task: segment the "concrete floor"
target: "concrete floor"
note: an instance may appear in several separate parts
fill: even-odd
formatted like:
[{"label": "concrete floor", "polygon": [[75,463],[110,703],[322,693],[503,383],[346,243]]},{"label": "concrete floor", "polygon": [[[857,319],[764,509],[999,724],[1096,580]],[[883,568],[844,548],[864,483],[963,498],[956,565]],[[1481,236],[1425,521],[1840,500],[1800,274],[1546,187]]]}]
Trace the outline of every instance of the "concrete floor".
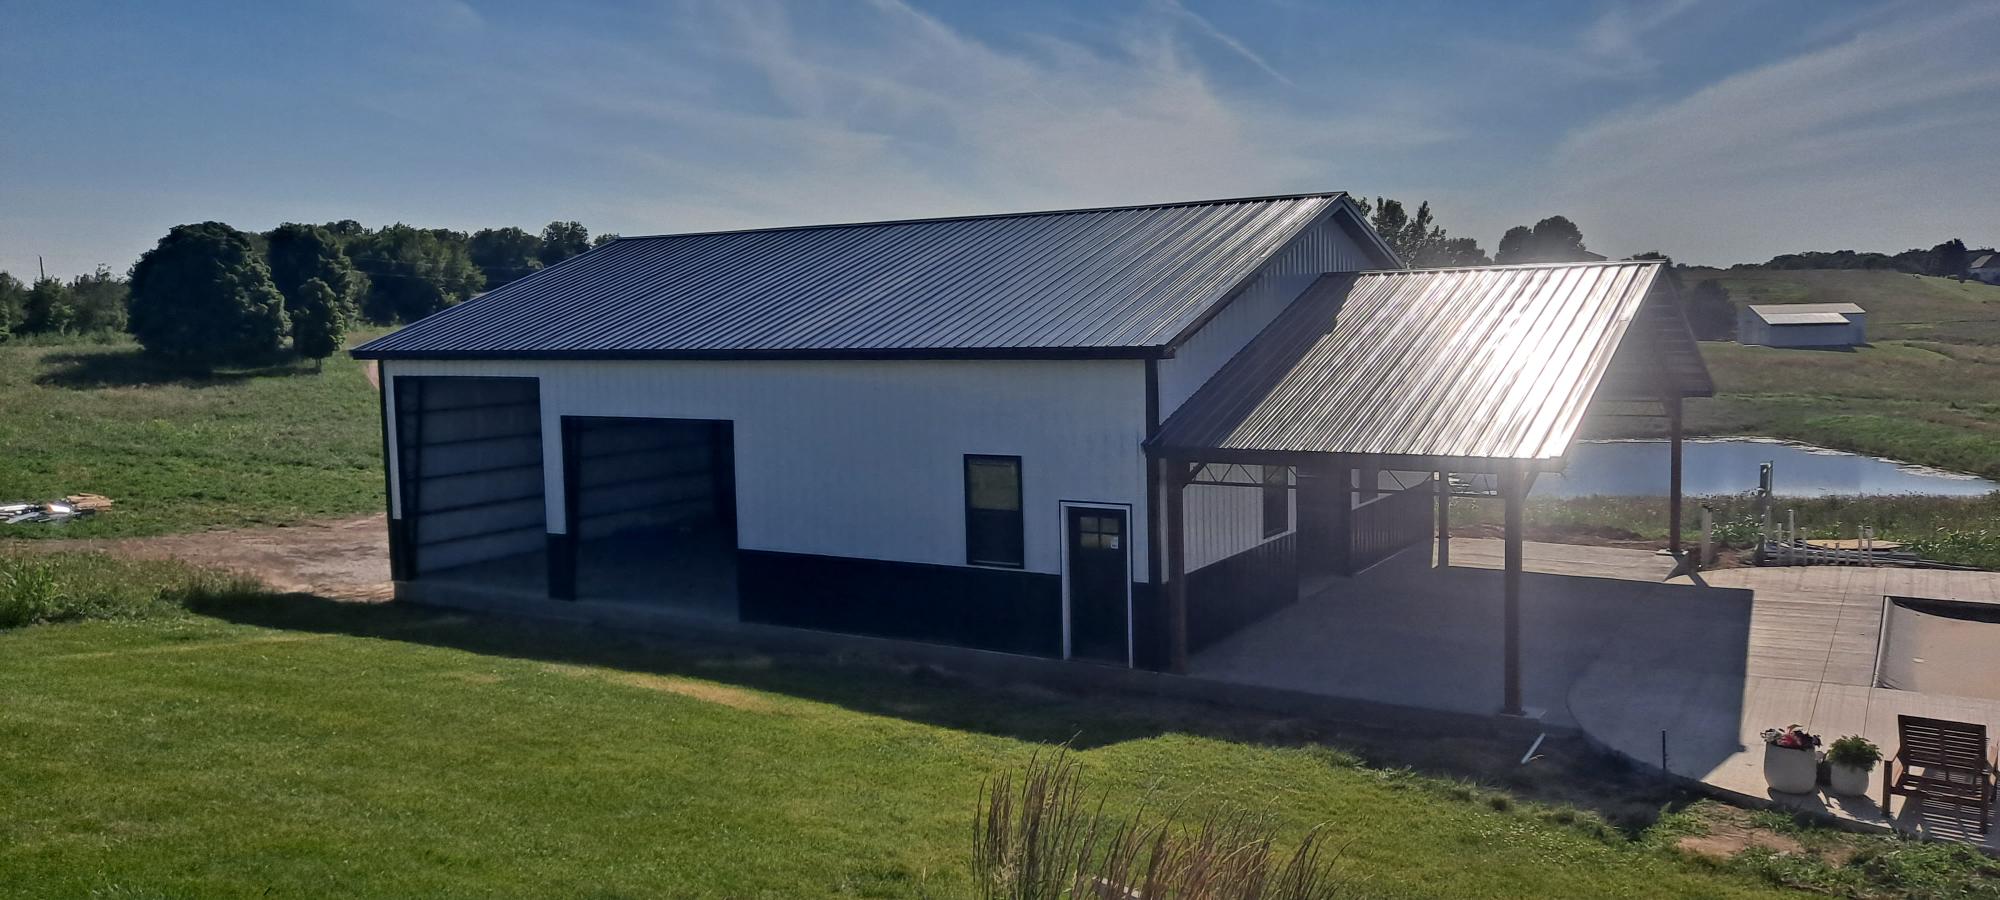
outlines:
[{"label": "concrete floor", "polygon": [[[1797,722],[1828,739],[1858,732],[1893,753],[1898,712],[1983,723],[2000,736],[2000,702],[1972,696],[1898,691],[1873,686],[1882,596],[1889,594],[2000,603],[2000,573],[1845,567],[1734,569],[1669,580],[1666,559],[1647,551],[1529,543],[1523,583],[1522,661],[1524,702],[1552,726],[1575,727],[1642,765],[1660,766],[1663,743],[1670,770],[1744,796],[1932,835],[1979,840],[1961,818],[1937,809],[1924,816],[1899,798],[1886,816],[1877,799],[1779,795],[1764,789],[1761,730]],[[1454,566],[1438,570],[1421,547],[1351,579],[1323,579],[1299,602],[1191,659],[1190,674],[1227,681],[1461,712],[1496,714],[1501,702],[1500,541],[1459,539],[1452,543]],[[1990,677],[2000,681],[2000,655]]]},{"label": "concrete floor", "polygon": [[[1479,564],[1480,541],[1453,542],[1455,566],[1435,569],[1425,547],[1414,548],[1353,578],[1326,577],[1309,584],[1301,601],[1197,654],[1190,662],[1190,675],[1474,714],[1497,714],[1503,705],[1501,573]],[[1645,642],[1623,652],[1650,655],[1662,648],[1701,653],[1714,668],[1743,659],[1751,613],[1748,592],[1661,584],[1672,565],[1664,558],[1638,554],[1616,569],[1572,558],[1574,551],[1596,549],[1531,543],[1522,588],[1522,684],[1524,704],[1554,726],[1573,727],[1576,722],[1567,705],[1571,686],[1606,649],[1609,635],[1646,634]]]}]

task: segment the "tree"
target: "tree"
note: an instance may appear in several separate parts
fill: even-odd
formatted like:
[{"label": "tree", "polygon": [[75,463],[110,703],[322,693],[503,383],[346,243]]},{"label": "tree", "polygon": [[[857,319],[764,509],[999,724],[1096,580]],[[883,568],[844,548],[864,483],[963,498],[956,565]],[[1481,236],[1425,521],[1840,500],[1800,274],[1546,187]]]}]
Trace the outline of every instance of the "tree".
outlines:
[{"label": "tree", "polygon": [[247,235],[225,224],[212,222],[176,226],[132,268],[129,329],[147,352],[185,364],[208,368],[221,364],[246,364],[268,360],[281,352],[289,329],[283,298],[271,280],[268,268]]},{"label": "tree", "polygon": [[369,275],[371,286],[363,303],[363,312],[371,321],[382,323],[414,321],[466,299],[484,287],[484,276],[470,260],[467,237],[463,233],[442,229],[422,229],[399,223],[355,240],[351,254],[356,266]]},{"label": "tree", "polygon": [[1480,265],[1489,261],[1474,239],[1466,238],[1449,238],[1446,231],[1435,224],[1432,213],[1427,201],[1420,203],[1414,216],[1408,214],[1400,201],[1378,197],[1371,203],[1359,202],[1370,225],[1406,264],[1416,267],[1434,267]]},{"label": "tree", "polygon": [[1458,267],[1488,265],[1493,262],[1473,238],[1461,237],[1457,238],[1445,238],[1428,244],[1411,264],[1420,267]]},{"label": "tree", "polygon": [[0,342],[6,341],[18,330],[23,318],[28,290],[20,280],[5,272],[0,270]]},{"label": "tree", "polygon": [[1962,240],[1955,238],[1931,248],[1930,254],[1932,258],[1931,274],[1939,276],[1963,279],[1971,260],[1967,249]]},{"label": "tree", "polygon": [[336,292],[336,304],[344,308],[353,308],[367,292],[370,280],[356,269],[344,250],[338,237],[324,227],[295,223],[286,223],[266,234],[267,258],[273,282],[285,299],[289,311],[308,301],[304,294],[305,286],[312,280],[320,281]]},{"label": "tree", "polygon": [[1730,340],[1734,335],[1737,314],[1735,307],[1726,288],[1717,279],[1704,279],[1690,292],[1683,297],[1684,310],[1691,329],[1698,340]]},{"label": "tree", "polygon": [[1580,229],[1564,216],[1556,215],[1541,220],[1532,227],[1516,226],[1508,230],[1503,237],[1495,256],[1496,261],[1503,264],[1542,262],[1568,262],[1589,260],[1597,257],[1584,246]]},{"label": "tree", "polygon": [[126,329],[128,315],[129,285],[126,280],[113,274],[108,266],[100,265],[91,274],[74,277],[68,287],[73,314],[72,326],[77,333],[120,332]]},{"label": "tree", "polygon": [[587,229],[577,221],[552,221],[543,229],[539,257],[543,266],[552,266],[589,250],[591,246]]},{"label": "tree", "polygon": [[599,234],[591,239],[591,248],[599,247],[617,240],[622,236],[617,233],[612,233],[608,232]]},{"label": "tree", "polygon": [[1498,244],[1494,257],[1496,264],[1515,264],[1530,261],[1535,248],[1533,230],[1526,226],[1514,226],[1505,233]]},{"label": "tree", "polygon": [[472,234],[467,248],[472,262],[479,267],[484,276],[486,289],[493,289],[532,273],[543,266],[540,258],[542,239],[519,228],[510,226],[502,228],[486,228]]},{"label": "tree", "polygon": [[293,325],[294,350],[302,357],[314,360],[316,372],[323,368],[323,360],[339,350],[344,343],[346,325],[352,311],[336,290],[319,278],[311,278],[299,290],[299,301],[290,307]]},{"label": "tree", "polygon": [[23,320],[20,331],[25,334],[67,333],[73,327],[76,311],[67,286],[58,279],[44,276],[36,281],[25,297]]}]

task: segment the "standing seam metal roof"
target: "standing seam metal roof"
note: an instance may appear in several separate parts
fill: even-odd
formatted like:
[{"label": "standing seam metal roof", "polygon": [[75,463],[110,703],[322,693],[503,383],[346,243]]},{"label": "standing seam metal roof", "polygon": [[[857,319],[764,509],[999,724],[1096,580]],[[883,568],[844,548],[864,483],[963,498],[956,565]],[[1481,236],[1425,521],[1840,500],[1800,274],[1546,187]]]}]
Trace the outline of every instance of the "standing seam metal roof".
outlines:
[{"label": "standing seam metal roof", "polygon": [[625,238],[421,320],[353,351],[360,358],[473,358],[824,355],[877,352],[1019,352],[1154,355],[1228,295],[1304,228],[1344,202],[1341,193],[995,216]]},{"label": "standing seam metal roof", "polygon": [[1614,355],[1660,271],[1660,263],[1627,261],[1324,275],[1166,421],[1149,446],[1164,452],[1234,451],[1354,454],[1444,458],[1549,459],[1563,455]]}]

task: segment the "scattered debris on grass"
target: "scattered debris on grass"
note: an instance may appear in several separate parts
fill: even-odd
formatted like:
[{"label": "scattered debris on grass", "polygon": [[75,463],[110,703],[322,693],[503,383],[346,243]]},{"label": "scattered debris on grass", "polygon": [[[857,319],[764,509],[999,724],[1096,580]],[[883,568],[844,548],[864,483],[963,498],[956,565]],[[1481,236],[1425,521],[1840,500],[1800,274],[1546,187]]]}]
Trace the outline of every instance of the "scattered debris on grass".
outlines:
[{"label": "scattered debris on grass", "polygon": [[0,502],[0,524],[51,523],[61,523],[76,518],[90,516],[110,508],[114,501],[98,494],[83,493],[68,495],[59,500],[39,501],[18,501]]}]

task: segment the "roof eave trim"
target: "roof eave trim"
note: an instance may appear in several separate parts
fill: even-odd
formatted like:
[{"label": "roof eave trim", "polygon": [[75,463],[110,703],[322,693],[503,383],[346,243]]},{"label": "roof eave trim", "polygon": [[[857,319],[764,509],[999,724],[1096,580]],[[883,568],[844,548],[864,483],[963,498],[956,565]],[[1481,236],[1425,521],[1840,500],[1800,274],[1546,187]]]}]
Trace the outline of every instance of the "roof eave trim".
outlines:
[{"label": "roof eave trim", "polygon": [[1170,349],[1156,346],[1114,347],[936,348],[730,350],[550,350],[404,351],[371,349],[365,346],[350,351],[350,357],[359,360],[499,361],[597,360],[602,361],[735,361],[766,360],[779,361],[956,360],[1082,360],[1157,359],[1172,356]]}]

